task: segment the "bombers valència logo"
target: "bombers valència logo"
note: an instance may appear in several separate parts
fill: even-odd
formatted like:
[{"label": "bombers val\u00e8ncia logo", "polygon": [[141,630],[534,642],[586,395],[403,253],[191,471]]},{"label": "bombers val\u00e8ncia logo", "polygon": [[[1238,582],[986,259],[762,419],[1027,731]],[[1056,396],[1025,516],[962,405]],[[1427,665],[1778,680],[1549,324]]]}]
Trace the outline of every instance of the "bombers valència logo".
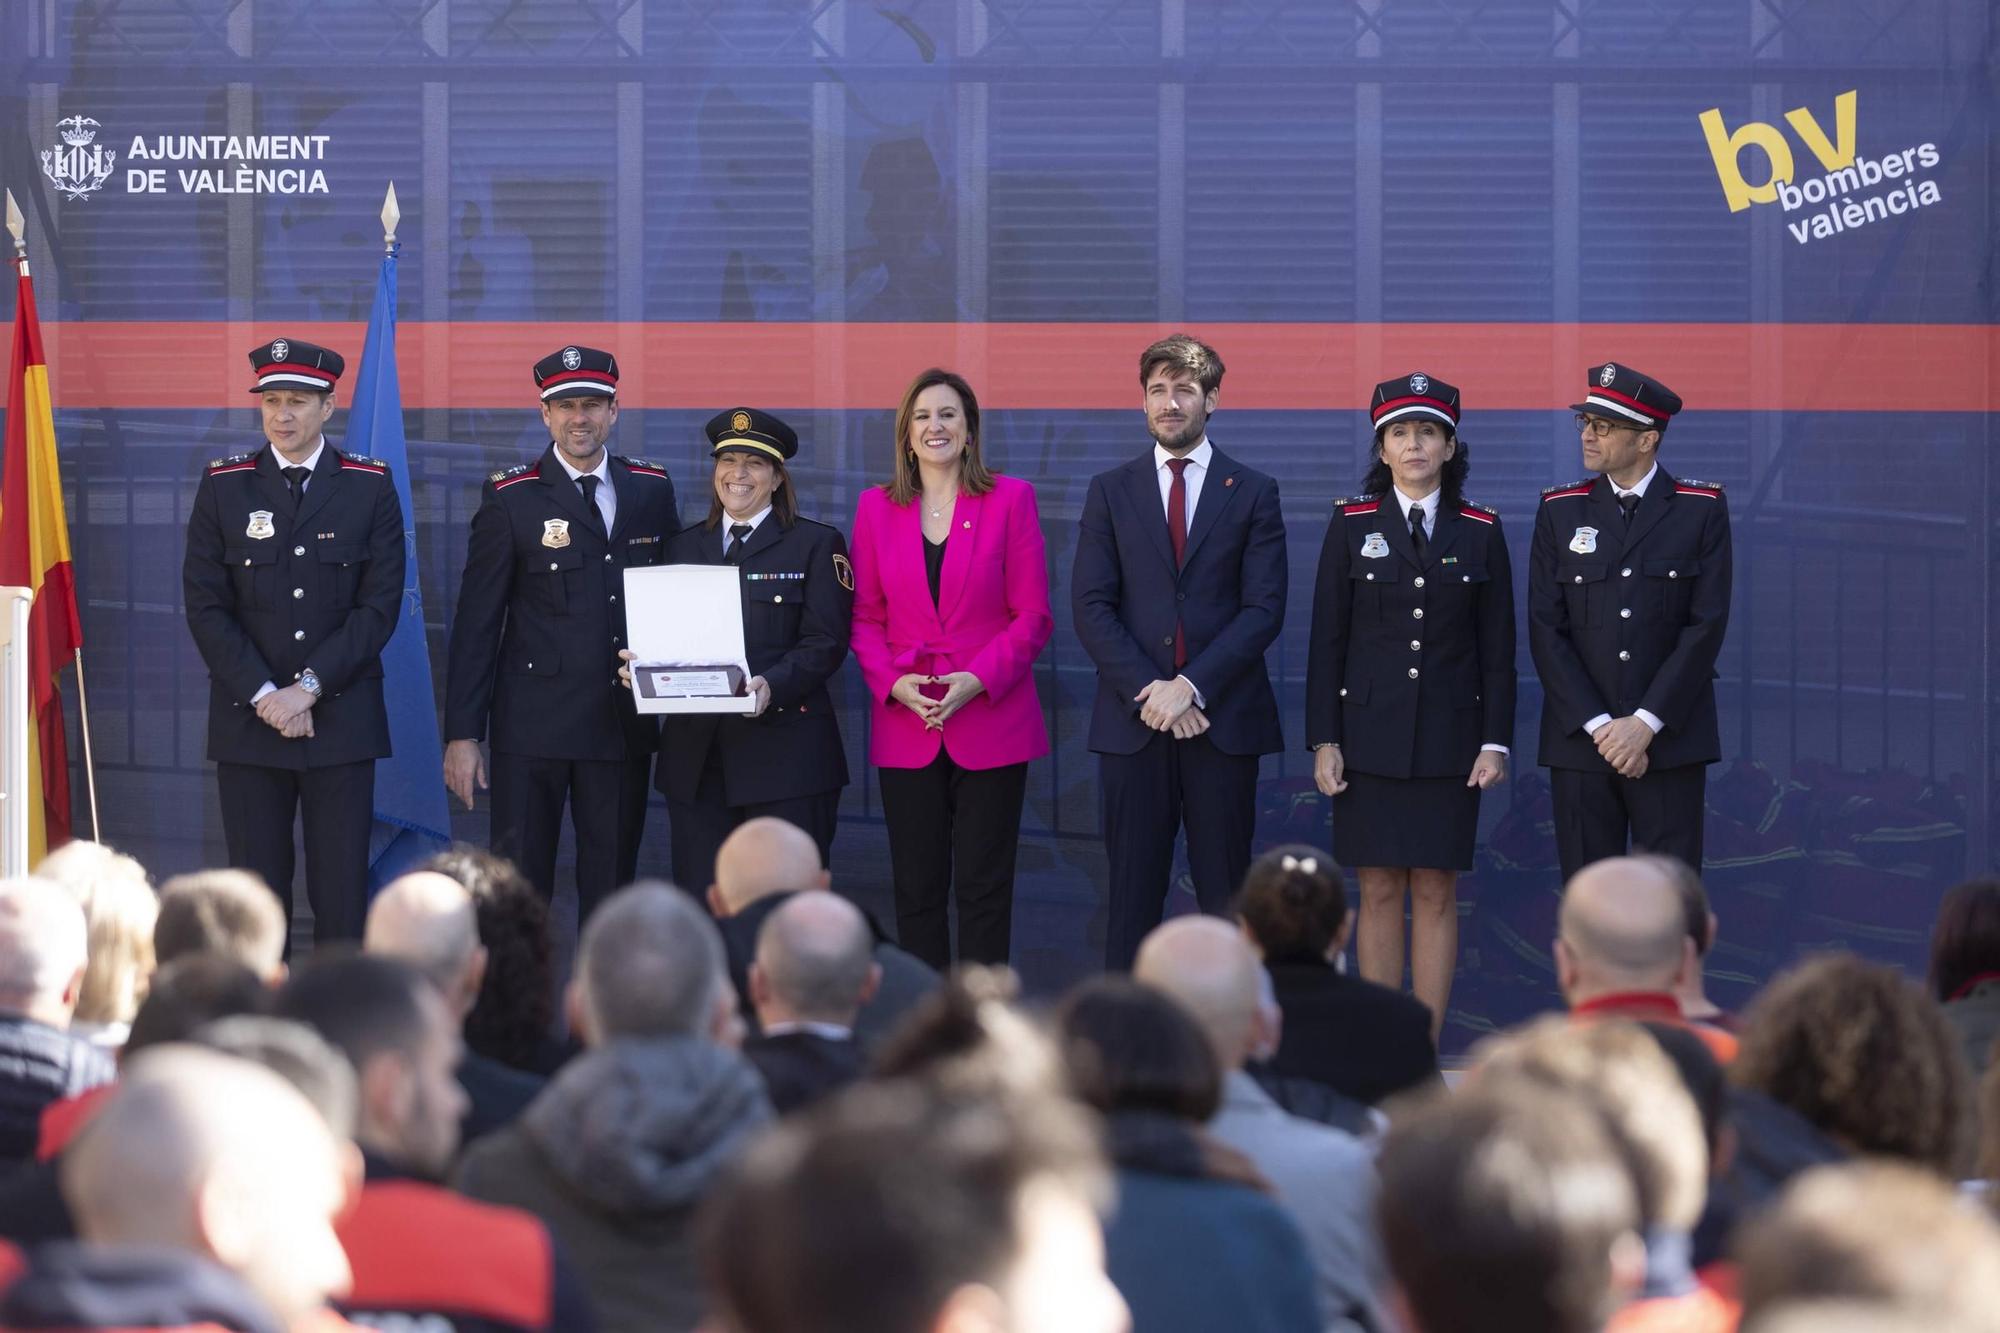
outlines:
[{"label": "bombers val\u00e8ncia logo", "polygon": [[[1793,151],[1784,133],[1774,125],[1753,120],[1729,131],[1717,107],[1701,112],[1698,117],[1730,210],[1737,213],[1755,204],[1779,202],[1785,215],[1788,233],[1801,245],[1906,214],[1940,201],[1941,193],[1931,174],[1942,161],[1936,143],[1924,141],[1871,159],[1857,154],[1856,90],[1848,90],[1835,97],[1835,133],[1831,140],[1813,112],[1805,106],[1786,112],[1784,119],[1826,174],[1797,177]],[[1768,160],[1769,178],[1762,184],[1750,185],[1741,167],[1744,148],[1756,146]]]},{"label": "bombers val\u00e8ncia logo", "polygon": [[73,200],[83,200],[102,187],[113,174],[117,153],[93,142],[101,125],[96,119],[80,115],[74,115],[57,122],[62,144],[39,153],[43,171],[59,192]]},{"label": "bombers val\u00e8ncia logo", "polygon": [[[140,134],[132,137],[124,153],[123,192],[132,195],[284,195],[332,193],[324,166],[332,137],[325,134]],[[81,201],[114,181],[119,154],[94,141],[103,125],[92,117],[76,113],[57,123],[64,144],[40,153],[44,172],[63,195]]]}]

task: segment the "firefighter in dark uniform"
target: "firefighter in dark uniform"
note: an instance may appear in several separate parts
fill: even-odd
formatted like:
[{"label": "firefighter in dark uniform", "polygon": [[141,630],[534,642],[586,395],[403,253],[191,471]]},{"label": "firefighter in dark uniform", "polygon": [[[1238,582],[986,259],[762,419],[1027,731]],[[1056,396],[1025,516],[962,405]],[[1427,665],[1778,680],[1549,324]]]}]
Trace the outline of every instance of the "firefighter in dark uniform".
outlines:
[{"label": "firefighter in dark uniform", "polygon": [[1364,494],[1338,503],[1322,546],[1308,662],[1307,731],[1319,790],[1332,798],[1335,858],[1356,870],[1360,893],[1356,956],[1364,978],[1398,988],[1403,976],[1405,896],[1411,901],[1411,972],[1415,996],[1431,1008],[1433,1038],[1444,1017],[1457,954],[1456,877],[1471,868],[1481,791],[1504,780],[1514,721],[1516,636],[1510,562],[1499,515],[1464,498],[1468,453],[1457,435],[1461,401],[1456,388],[1419,371],[1376,386],[1370,410],[1376,434]]},{"label": "firefighter in dark uniform", "polygon": [[1720,758],[1714,675],[1730,609],[1732,561],[1728,510],[1721,485],[1676,478],[1657,463],[1662,435],[1683,401],[1658,381],[1616,362],[1589,370],[1587,397],[1575,406],[1585,468],[1602,475],[1544,491],[1537,515],[1531,554],[1529,638],[1544,693],[1539,762],[1550,768],[1556,840],[1564,880],[1586,865],[1634,847],[1675,856],[1699,870],[1702,858],[1706,766]]},{"label": "firefighter in dark uniform", "polygon": [[679,525],[674,486],[658,464],[608,454],[605,445],[617,419],[615,359],[605,351],[570,345],[535,363],[534,375],[552,442],[537,461],[493,474],[471,524],[467,559],[448,651],[444,776],[447,787],[470,810],[475,787],[489,783],[479,741],[491,739],[491,850],[514,860],[545,897],[552,897],[561,817],[568,802],[575,846],[580,919],[607,895],[634,879],[648,793],[648,766],[658,738],[653,718],[639,716],[616,675],[624,643],[623,570],[660,563]]},{"label": "firefighter in dark uniform", "polygon": [[337,353],[299,340],[280,338],[250,353],[268,448],[213,462],[205,469],[188,523],[183,575],[187,623],[211,675],[207,755],[215,761],[229,862],[261,875],[292,911],[294,819],[302,818],[307,893],[317,941],[360,939],[365,919],[375,760],[391,753],[380,658],[400,612],[405,572],[404,521],[393,482],[380,461],[341,453],[323,436],[344,362]]},{"label": "firefighter in dark uniform", "polygon": [[715,854],[732,829],[750,818],[775,815],[811,834],[828,865],[841,790],[849,780],[842,739],[827,685],[848,655],[854,581],[843,536],[836,528],[801,516],[786,464],[797,454],[797,435],[783,420],[757,409],[739,408],[718,413],[705,427],[713,462],[713,492],[708,517],[669,542],[670,563],[739,566],[749,689],[756,697],[756,710],[748,715],[668,714],[663,718],[656,784],[667,800],[671,831],[673,879],[696,893],[713,882]]}]

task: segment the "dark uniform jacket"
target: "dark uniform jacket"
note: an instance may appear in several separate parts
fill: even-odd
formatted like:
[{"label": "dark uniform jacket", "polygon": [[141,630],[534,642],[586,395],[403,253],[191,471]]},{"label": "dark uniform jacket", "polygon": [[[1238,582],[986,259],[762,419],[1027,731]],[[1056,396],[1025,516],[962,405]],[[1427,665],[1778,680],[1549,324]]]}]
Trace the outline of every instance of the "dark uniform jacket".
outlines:
[{"label": "dark uniform jacket", "polygon": [[641,460],[612,456],[608,467],[616,499],[616,527],[607,536],[551,446],[538,460],[491,476],[471,524],[467,559],[449,644],[445,739],[489,739],[496,751],[549,759],[616,761],[651,753],[657,740],[653,719],[637,716],[628,691],[617,685],[618,653],[626,644],[622,571],[664,562],[666,543],[679,529],[674,488],[664,469]]},{"label": "dark uniform jacket", "polygon": [[[382,462],[341,453],[329,441],[322,450],[297,510],[271,447],[211,463],[199,484],[188,524],[183,574],[186,617],[211,679],[207,757],[213,760],[294,769],[329,766],[385,757],[392,751],[382,693],[381,655],[400,614],[405,574],[405,524],[394,484]],[[314,736],[288,740],[256,715],[251,699],[265,681],[284,689],[309,666],[319,678],[323,693],[312,711]]]},{"label": "dark uniform jacket", "polygon": [[[750,674],[764,676],[771,689],[770,703],[761,717],[669,713],[662,720],[656,786],[671,799],[692,802],[711,748],[719,747],[726,804],[744,806],[818,794],[843,788],[849,778],[841,736],[827,685],[848,655],[853,605],[852,577],[843,536],[833,527],[801,517],[786,529],[774,513],[761,522],[748,540],[741,565],[745,645]],[[669,541],[667,563],[723,565],[726,528],[694,524]]]},{"label": "dark uniform jacket", "polygon": [[[1282,748],[1282,725],[1263,656],[1283,626],[1288,580],[1284,527],[1277,482],[1214,448],[1177,569],[1174,560],[1152,447],[1128,462],[1091,478],[1084,506],[1071,578],[1075,633],[1097,667],[1098,681],[1087,741],[1092,752],[1133,755],[1159,735],[1141,721],[1137,693],[1152,681],[1183,675],[1205,696],[1209,739],[1219,752],[1236,755],[1274,753]],[[1183,629],[1188,663],[1178,673],[1173,666],[1176,624]]]},{"label": "dark uniform jacket", "polygon": [[1600,713],[1622,718],[1644,708],[1666,724],[1647,750],[1651,770],[1709,763],[1721,757],[1713,679],[1729,612],[1732,572],[1731,538],[1726,500],[1719,485],[1676,479],[1662,467],[1656,472],[1627,528],[1608,480],[1600,477],[1545,491],[1538,509],[1531,553],[1529,632],[1531,651],[1545,692],[1539,758],[1544,766],[1610,772],[1583,725]]},{"label": "dark uniform jacket", "polygon": [[1438,505],[1424,557],[1417,557],[1400,504],[1393,495],[1357,497],[1338,503],[1323,543],[1317,577],[1308,664],[1307,743],[1338,742],[1347,769],[1395,778],[1467,776],[1483,744],[1511,746],[1515,703],[1515,630],[1511,569],[1502,527],[1494,511],[1468,503]]}]

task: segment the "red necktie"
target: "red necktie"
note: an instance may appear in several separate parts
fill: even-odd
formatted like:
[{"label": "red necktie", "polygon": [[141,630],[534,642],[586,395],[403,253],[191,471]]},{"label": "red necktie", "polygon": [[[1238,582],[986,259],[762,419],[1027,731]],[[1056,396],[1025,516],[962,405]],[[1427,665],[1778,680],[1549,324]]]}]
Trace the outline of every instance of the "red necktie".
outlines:
[{"label": "red necktie", "polygon": [[[1191,460],[1186,458],[1174,458],[1167,463],[1173,474],[1167,501],[1167,521],[1171,546],[1178,570],[1184,559],[1187,533],[1185,471]],[[1186,666],[1187,658],[1184,631],[1177,615],[1174,648],[1174,665],[1177,672]]]}]

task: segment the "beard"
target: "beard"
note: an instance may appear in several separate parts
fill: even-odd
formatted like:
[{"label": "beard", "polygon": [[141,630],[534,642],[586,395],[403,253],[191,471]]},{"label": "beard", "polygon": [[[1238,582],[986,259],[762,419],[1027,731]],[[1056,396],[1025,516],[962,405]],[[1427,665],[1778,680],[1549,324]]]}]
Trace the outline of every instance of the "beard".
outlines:
[{"label": "beard", "polygon": [[1178,426],[1172,427],[1153,425],[1151,432],[1157,443],[1172,452],[1179,452],[1197,443],[1205,432],[1205,418],[1185,417]]}]

